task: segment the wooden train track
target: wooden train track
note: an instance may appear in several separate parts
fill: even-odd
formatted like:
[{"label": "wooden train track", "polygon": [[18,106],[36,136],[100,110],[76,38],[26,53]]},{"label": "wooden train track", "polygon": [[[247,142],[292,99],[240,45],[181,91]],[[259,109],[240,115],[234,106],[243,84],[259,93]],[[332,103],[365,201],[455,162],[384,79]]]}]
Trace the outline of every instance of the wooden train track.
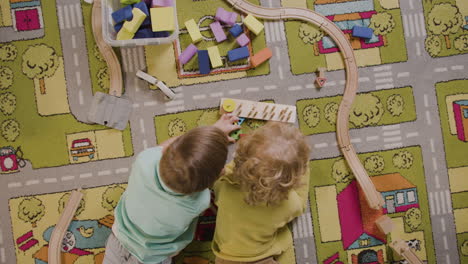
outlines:
[{"label": "wooden train track", "polygon": [[298,8],[267,8],[255,5],[243,0],[226,0],[237,9],[245,13],[251,14],[257,17],[269,20],[298,19],[312,23],[318,26],[330,36],[338,46],[343,55],[346,73],[346,83],[343,98],[339,107],[337,122],[337,139],[341,150],[350,168],[354,174],[365,194],[367,202],[371,208],[377,209],[381,208],[384,204],[383,198],[372,183],[350,140],[349,129],[349,114],[358,89],[358,70],[352,46],[341,30],[331,21],[325,17],[311,10]]}]

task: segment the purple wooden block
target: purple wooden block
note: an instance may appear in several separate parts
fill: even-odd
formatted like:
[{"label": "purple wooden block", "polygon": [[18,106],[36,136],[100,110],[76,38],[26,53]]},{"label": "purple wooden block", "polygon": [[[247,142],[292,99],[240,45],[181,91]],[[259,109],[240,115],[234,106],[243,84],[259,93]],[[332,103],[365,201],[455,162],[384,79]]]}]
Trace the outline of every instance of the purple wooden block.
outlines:
[{"label": "purple wooden block", "polygon": [[250,40],[245,33],[244,33],[240,35],[236,40],[238,44],[242,47],[246,46],[250,41]]},{"label": "purple wooden block", "polygon": [[223,41],[227,38],[225,33],[221,25],[218,21],[215,22],[211,24],[210,23],[210,27],[218,43]]},{"label": "purple wooden block", "polygon": [[215,17],[215,19],[229,25],[234,25],[235,22],[237,18],[238,14],[234,12],[229,12],[224,9],[221,7],[220,6],[217,10]]},{"label": "purple wooden block", "polygon": [[172,0],[152,0],[152,3],[151,7],[163,7],[174,6],[174,1]]},{"label": "purple wooden block", "polygon": [[179,59],[179,60],[181,64],[185,64],[196,54],[198,50],[196,46],[192,44],[191,44],[180,54]]}]

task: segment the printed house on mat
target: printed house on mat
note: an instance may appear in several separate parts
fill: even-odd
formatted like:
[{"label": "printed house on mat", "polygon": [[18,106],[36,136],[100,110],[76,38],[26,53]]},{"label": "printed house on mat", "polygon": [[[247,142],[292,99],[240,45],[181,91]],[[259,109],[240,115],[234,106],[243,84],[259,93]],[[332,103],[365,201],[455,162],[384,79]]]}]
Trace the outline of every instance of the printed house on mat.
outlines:
[{"label": "printed house on mat", "polygon": [[379,176],[371,177],[372,181],[376,187],[377,191],[381,193],[385,202],[384,209],[384,213],[393,213],[404,212],[414,207],[420,208],[419,207],[417,192],[416,186],[410,182],[399,173],[393,173]]},{"label": "printed house on mat", "polygon": [[[373,34],[370,39],[356,38],[352,37],[352,30],[354,26],[368,27],[370,23],[370,18],[376,13],[373,0],[317,0],[314,5],[315,11],[325,16],[336,24],[348,38],[352,45],[353,49],[365,49],[383,46],[384,42],[383,37],[379,35],[377,36]],[[321,54],[338,52],[338,48],[330,37],[325,36],[318,43],[319,51]]]},{"label": "printed house on mat", "polygon": [[353,264],[375,263],[384,264],[385,247],[381,246],[386,243],[386,235],[378,229],[374,221],[384,214],[382,209],[376,210],[369,207],[363,193],[357,185],[356,179],[354,180],[337,196],[339,217],[342,237],[343,248],[348,251],[352,251],[350,255]]}]

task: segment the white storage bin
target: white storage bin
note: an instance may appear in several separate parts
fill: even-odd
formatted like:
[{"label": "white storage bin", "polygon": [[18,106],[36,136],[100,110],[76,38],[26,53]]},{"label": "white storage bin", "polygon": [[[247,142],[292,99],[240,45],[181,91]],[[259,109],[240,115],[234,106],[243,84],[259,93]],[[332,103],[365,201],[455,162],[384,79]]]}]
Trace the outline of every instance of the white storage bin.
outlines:
[{"label": "white storage bin", "polygon": [[117,33],[114,29],[114,22],[111,15],[114,11],[120,9],[122,6],[119,0],[94,0],[97,1],[102,1],[102,29],[103,37],[104,41],[112,46],[119,47],[139,46],[150,45],[156,45],[170,43],[174,41],[178,37],[179,31],[177,16],[176,5],[176,1],[174,1],[174,7],[175,29],[172,34],[167,37],[163,38],[145,38],[125,40],[116,40]]}]

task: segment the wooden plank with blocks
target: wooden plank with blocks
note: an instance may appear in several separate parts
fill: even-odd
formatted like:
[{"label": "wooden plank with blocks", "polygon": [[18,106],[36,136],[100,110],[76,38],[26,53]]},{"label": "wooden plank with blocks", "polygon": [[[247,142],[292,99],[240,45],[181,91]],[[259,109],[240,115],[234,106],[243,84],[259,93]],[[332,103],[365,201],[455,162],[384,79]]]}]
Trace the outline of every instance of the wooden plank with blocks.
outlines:
[{"label": "wooden plank with blocks", "polygon": [[400,239],[400,240],[391,241],[390,246],[395,252],[397,254],[402,257],[410,264],[423,264],[422,260],[418,258],[416,254],[413,249],[409,247],[405,241]]},{"label": "wooden plank with blocks", "polygon": [[282,122],[295,123],[297,113],[296,106],[286,105],[281,104],[269,103],[227,98],[222,98],[221,100],[220,109],[221,113],[232,113],[239,117],[254,119],[267,120],[278,121]]}]

